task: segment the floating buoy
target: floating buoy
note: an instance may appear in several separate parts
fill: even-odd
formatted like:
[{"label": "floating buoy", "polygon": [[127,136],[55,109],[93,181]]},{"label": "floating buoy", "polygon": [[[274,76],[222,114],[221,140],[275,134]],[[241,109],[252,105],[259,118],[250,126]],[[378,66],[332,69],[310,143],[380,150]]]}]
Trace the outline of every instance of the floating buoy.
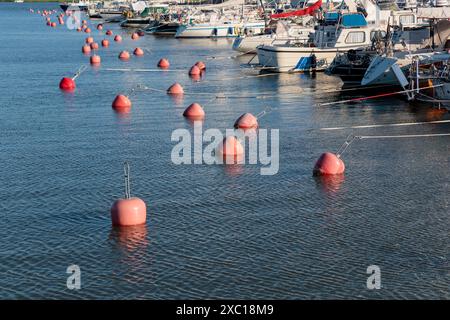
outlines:
[{"label": "floating buoy", "polygon": [[51,25],[51,27],[56,27],[56,22],[52,22]]},{"label": "floating buoy", "polygon": [[87,24],[87,21],[86,20],[82,20],[82,24]]},{"label": "floating buoy", "polygon": [[90,64],[93,65],[99,65],[101,63],[101,59],[99,55],[92,55],[90,58]]},{"label": "floating buoy", "polygon": [[117,95],[112,104],[112,108],[117,111],[120,112],[128,112],[131,108],[132,104],[128,97],[124,95],[120,94],[118,95]]},{"label": "floating buoy", "polygon": [[223,140],[218,146],[216,150],[217,151],[219,156],[228,157],[232,157],[230,158],[242,156],[244,154],[244,150],[242,145],[239,141],[235,136],[228,136],[223,139]]},{"label": "floating buoy", "polygon": [[82,31],[81,27],[79,27],[75,30],[78,32],[81,32]]},{"label": "floating buoy", "polygon": [[51,21],[50,17],[47,17],[46,20],[47,22],[51,22]]},{"label": "floating buoy", "polygon": [[170,64],[168,60],[164,58],[163,58],[161,59],[160,59],[157,66],[160,68],[166,69],[169,68]]},{"label": "floating buoy", "polygon": [[202,71],[206,69],[206,66],[204,62],[200,61],[199,61],[195,63],[195,67],[196,66]]},{"label": "floating buoy", "polygon": [[194,66],[193,65],[189,71],[189,75],[193,76],[197,76],[201,74],[201,71],[199,67],[195,65]]},{"label": "floating buoy", "polygon": [[86,44],[86,46],[85,44],[82,48],[82,52],[85,54],[87,54],[91,52],[91,48],[90,46]]},{"label": "floating buoy", "polygon": [[245,113],[238,118],[234,124],[234,128],[239,129],[253,129],[258,127],[258,123],[257,119],[253,114],[249,113]]},{"label": "floating buoy", "polygon": [[133,40],[135,40],[139,39],[139,35],[137,33],[133,33],[131,36],[132,41]]},{"label": "floating buoy", "polygon": [[174,84],[170,86],[167,90],[168,95],[169,94],[172,94],[177,95],[184,94],[184,91],[182,86],[178,83],[174,83]]},{"label": "floating buoy", "polygon": [[105,39],[103,39],[101,43],[103,47],[108,47],[109,45],[109,40]]},{"label": "floating buoy", "polygon": [[138,56],[142,56],[144,55],[144,51],[140,48],[139,47],[135,49],[133,53],[134,55]]},{"label": "floating buoy", "polygon": [[92,42],[90,45],[91,49],[93,50],[97,50],[99,47],[98,43]]},{"label": "floating buoy", "polygon": [[183,116],[194,120],[200,120],[204,118],[205,117],[205,113],[201,105],[197,103],[192,103],[192,104],[188,106],[185,110],[183,114]]},{"label": "floating buoy", "polygon": [[141,30],[140,30],[136,33],[141,37],[145,35],[145,32]]},{"label": "floating buoy", "polygon": [[88,26],[84,31],[87,33],[91,33],[91,30]]},{"label": "floating buoy", "polygon": [[65,78],[62,78],[59,84],[59,88],[62,90],[67,91],[73,91],[76,87],[75,81],[71,78],[67,77],[63,77]]},{"label": "floating buoy", "polygon": [[334,153],[326,152],[321,155],[317,161],[314,167],[313,172],[314,175],[330,175],[343,174],[345,170],[345,166],[342,160]]},{"label": "floating buoy", "polygon": [[116,35],[114,38],[114,41],[119,42],[123,41],[122,40],[122,37],[120,35]]},{"label": "floating buoy", "polygon": [[119,59],[124,60],[129,60],[130,56],[129,52],[127,51],[121,51],[119,55]]},{"label": "floating buoy", "polygon": [[103,30],[103,25],[102,24],[98,24],[97,26],[97,30],[101,30],[99,31]]},{"label": "floating buoy", "polygon": [[107,30],[105,34],[109,36],[110,36],[114,33],[110,30]]},{"label": "floating buoy", "polygon": [[51,22],[49,20],[46,24],[47,26],[51,26]]},{"label": "floating buoy", "polygon": [[146,220],[146,205],[144,201],[136,197],[131,197],[130,190],[130,170],[128,162],[124,162],[125,186],[125,198],[116,200],[113,204],[111,208],[111,218],[113,226],[129,226],[140,225],[145,224]]},{"label": "floating buoy", "polygon": [[64,22],[62,18],[61,18],[59,19],[58,20],[58,21],[60,25],[64,25]]},{"label": "floating buoy", "polygon": [[94,41],[93,37],[88,37],[85,39],[85,43],[87,44],[91,44],[90,43],[94,42]]}]

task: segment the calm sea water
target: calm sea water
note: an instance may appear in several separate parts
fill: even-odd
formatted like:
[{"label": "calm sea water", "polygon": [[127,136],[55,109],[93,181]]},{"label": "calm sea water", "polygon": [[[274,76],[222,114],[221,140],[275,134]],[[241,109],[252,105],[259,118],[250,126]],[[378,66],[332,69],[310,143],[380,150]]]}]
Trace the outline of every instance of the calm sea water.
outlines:
[{"label": "calm sea water", "polygon": [[[449,124],[376,128],[353,131],[318,131],[324,127],[411,122],[450,118],[448,114],[436,117],[429,107],[409,104],[393,98],[368,101],[364,103],[317,107],[316,103],[347,98],[338,92],[329,93],[340,88],[339,79],[320,74],[315,77],[297,74],[237,79],[257,72],[241,67],[250,57],[235,59],[223,58],[234,55],[230,41],[182,40],[146,36],[134,42],[115,24],[106,27],[124,35],[124,42],[100,50],[102,65],[97,69],[88,68],[77,80],[77,90],[72,94],[63,94],[57,87],[62,76],[69,76],[89,60],[80,51],[86,35],[62,27],[48,28],[40,16],[27,12],[28,8],[57,8],[56,4],[1,4],[0,9],[0,127],[1,165],[0,206],[0,298],[102,299],[231,298],[259,299],[450,298],[449,183],[449,138],[370,140],[356,141],[344,156],[347,169],[344,177],[330,180],[315,179],[311,176],[313,164],[323,151],[336,151],[350,133],[368,135],[449,132]],[[193,129],[182,117],[183,108],[195,101],[201,103],[207,112],[204,128],[230,129],[236,118],[244,112],[258,113],[270,105],[274,111],[259,120],[261,128],[280,128],[280,171],[274,176],[260,176],[259,165],[232,166],[212,165],[173,165],[170,158],[172,148],[171,133],[178,128]],[[118,229],[111,228],[109,210],[113,201],[122,195],[122,162],[131,161],[133,195],[145,200],[148,207],[148,223],[145,227]],[[140,84],[164,90],[177,80],[192,94],[177,102],[159,91],[145,91],[132,95],[133,111],[125,116],[116,115],[110,107],[115,95]],[[170,58],[172,72],[122,72],[105,70],[109,68],[154,68],[160,57]],[[66,268],[73,264],[80,265],[82,289],[73,291],[66,289]],[[368,290],[366,286],[368,265],[377,265],[381,268],[382,290]],[[206,76],[199,82],[191,81],[186,70],[198,59],[207,62]],[[145,56],[121,63],[116,57],[122,49],[132,50],[137,45],[148,50]],[[264,99],[210,99],[217,93],[253,96],[272,94]],[[94,38],[99,42],[102,38],[95,29]]]}]

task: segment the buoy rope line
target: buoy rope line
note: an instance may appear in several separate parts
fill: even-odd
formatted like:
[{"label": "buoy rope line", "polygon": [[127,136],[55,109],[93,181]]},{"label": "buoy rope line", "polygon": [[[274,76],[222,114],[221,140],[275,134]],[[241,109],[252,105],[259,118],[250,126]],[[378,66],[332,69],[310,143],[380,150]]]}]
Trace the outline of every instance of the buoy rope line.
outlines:
[{"label": "buoy rope line", "polygon": [[368,87],[360,85],[361,86],[356,86],[349,88],[343,89],[339,89],[329,90],[319,91],[322,93],[329,93],[344,92],[355,91],[365,89],[378,89],[390,87],[394,87],[397,85],[376,85]]},{"label": "buoy rope line", "polygon": [[445,84],[440,84],[438,85],[425,87],[417,89],[413,89],[405,90],[394,92],[380,94],[367,97],[354,98],[352,99],[337,101],[325,103],[321,103],[315,105],[317,106],[325,106],[339,104],[351,102],[362,101],[377,98],[395,95],[405,93],[411,92],[415,92],[418,90],[422,90],[439,87],[444,85]]},{"label": "buoy rope line", "polygon": [[76,72],[72,78],[72,80],[76,80],[76,78],[80,76],[82,72],[84,72],[87,68],[87,66],[86,65],[82,65]]},{"label": "buoy rope line", "polygon": [[130,167],[128,161],[125,161],[123,166],[124,172],[124,177],[125,195],[125,199],[130,199],[131,197],[130,178]]},{"label": "buoy rope line", "polygon": [[387,139],[406,138],[439,137],[446,136],[450,136],[450,133],[444,133],[440,134],[424,134],[402,135],[381,135],[363,136],[359,136],[349,135],[346,140],[340,147],[336,153],[337,157],[340,158],[341,156],[347,149],[355,140],[374,139]]},{"label": "buoy rope line", "polygon": [[372,125],[363,125],[344,127],[335,127],[321,128],[318,130],[325,131],[344,130],[349,129],[353,129],[374,128],[385,127],[406,126],[418,125],[431,124],[439,124],[450,123],[450,120],[439,120],[435,121],[423,122],[403,123],[384,124]]}]

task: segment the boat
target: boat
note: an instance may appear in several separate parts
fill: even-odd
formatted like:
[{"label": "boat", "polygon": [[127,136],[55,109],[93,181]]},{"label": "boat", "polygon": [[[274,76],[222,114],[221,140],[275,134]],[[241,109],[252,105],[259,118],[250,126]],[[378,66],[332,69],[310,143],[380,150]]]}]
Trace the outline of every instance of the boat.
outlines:
[{"label": "boat", "polygon": [[159,22],[154,25],[150,24],[144,31],[148,34],[156,35],[161,36],[174,36],[176,33],[180,25],[181,24],[175,21],[169,22],[162,21],[164,22]]},{"label": "boat", "polygon": [[88,1],[80,1],[76,2],[68,2],[62,3],[61,2],[60,7],[64,12],[69,11],[88,11],[89,3]]},{"label": "boat", "polygon": [[249,22],[226,21],[222,22],[217,22],[194,24],[190,25],[184,24],[179,26],[174,38],[209,38],[232,37],[237,37],[243,33],[261,33],[265,28],[265,24],[263,21],[259,22]]}]

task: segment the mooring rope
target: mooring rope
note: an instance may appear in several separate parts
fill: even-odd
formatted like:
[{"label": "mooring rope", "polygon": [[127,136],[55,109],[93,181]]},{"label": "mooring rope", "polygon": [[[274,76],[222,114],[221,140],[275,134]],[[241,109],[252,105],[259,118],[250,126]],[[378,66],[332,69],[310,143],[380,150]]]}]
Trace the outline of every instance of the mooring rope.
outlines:
[{"label": "mooring rope", "polygon": [[450,120],[438,120],[436,121],[423,122],[405,123],[384,124],[372,125],[363,125],[344,127],[335,127],[321,128],[318,130],[324,131],[341,130],[352,129],[373,128],[385,127],[406,126],[418,125],[431,124],[437,124],[450,123]]}]

